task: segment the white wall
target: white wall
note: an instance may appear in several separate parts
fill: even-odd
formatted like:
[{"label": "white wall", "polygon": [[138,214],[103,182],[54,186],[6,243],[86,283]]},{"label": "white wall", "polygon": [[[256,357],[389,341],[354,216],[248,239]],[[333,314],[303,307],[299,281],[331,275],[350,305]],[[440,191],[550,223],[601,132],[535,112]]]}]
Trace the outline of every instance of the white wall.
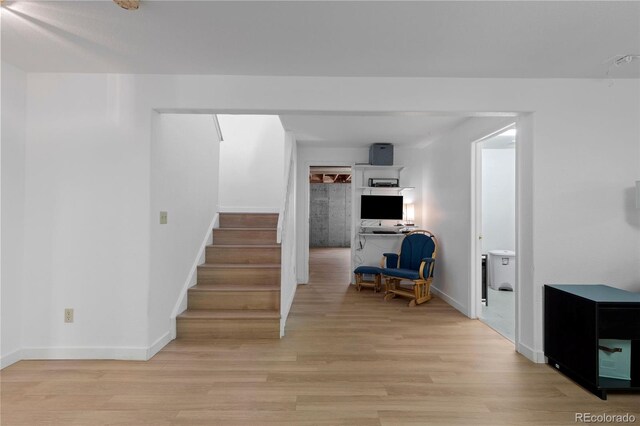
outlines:
[{"label": "white wall", "polygon": [[[144,114],[136,114],[137,101],[134,77],[99,75],[44,75],[28,74],[25,225],[24,314],[23,354],[25,358],[70,357],[136,357],[146,352],[148,283],[149,279],[150,109]],[[75,323],[63,323],[64,308],[75,309]]]},{"label": "white wall", "polygon": [[[519,181],[526,183],[517,200],[526,212],[517,226],[526,230],[526,251],[519,247],[519,260],[528,277],[518,282],[522,291],[528,293],[522,310],[525,317],[521,338],[529,356],[538,360],[542,349],[542,285],[551,282],[605,282],[631,290],[640,290],[640,222],[630,191],[640,169],[640,129],[636,118],[640,115],[640,79],[606,81],[566,79],[510,79],[267,77],[53,74],[29,74],[27,78],[27,144],[26,155],[25,258],[38,262],[38,267],[25,270],[24,298],[29,300],[23,343],[51,348],[62,345],[107,345],[113,349],[146,346],[149,246],[151,110],[197,109],[235,113],[317,112],[322,111],[368,112],[431,111],[458,113],[479,112],[488,114],[510,111],[525,114],[530,144],[518,148]],[[80,306],[75,325],[62,325],[62,308]],[[607,229],[596,236],[600,249],[593,250],[593,230]]]},{"label": "white wall", "polygon": [[278,116],[272,115],[218,115],[223,138],[220,150],[220,192],[219,197],[220,211],[233,212],[278,212],[283,195],[284,143],[285,133]]},{"label": "white wall", "polygon": [[469,290],[471,273],[471,158],[471,143],[513,121],[497,118],[471,118],[442,138],[426,147],[421,155],[424,160],[423,178],[424,204],[423,220],[427,229],[433,232],[438,242],[437,262],[435,267],[433,288],[448,302],[467,315],[470,314]]},{"label": "white wall", "polygon": [[[167,342],[171,334],[171,314],[186,285],[202,246],[211,230],[218,200],[218,177],[220,145],[212,115],[170,114],[154,113],[151,149],[150,269],[149,296],[149,345],[156,348],[159,342]],[[159,219],[159,211],[168,211],[168,223],[161,226]]]},{"label": "white wall", "polygon": [[21,346],[22,302],[23,273],[25,182],[25,147],[26,97],[27,83],[26,74],[14,67],[3,62],[1,66],[1,91],[2,95],[1,112],[1,204],[2,208],[1,221],[1,277],[0,298],[2,316],[1,321],[0,368],[18,360]]},{"label": "white wall", "polygon": [[406,186],[413,187],[416,189],[403,191],[403,201],[406,203],[414,203],[414,220],[416,225],[423,229],[427,226],[423,219],[423,199],[424,195],[423,188],[423,176],[425,165],[424,160],[420,154],[422,149],[409,147],[403,148],[396,147],[394,164],[404,165],[405,169],[401,173],[401,186]]},{"label": "white wall", "polygon": [[515,251],[516,240],[515,235],[515,183],[516,179],[515,170],[515,148],[499,149],[491,149],[481,148],[482,161],[482,215],[482,250],[484,254],[492,250],[508,250]]}]

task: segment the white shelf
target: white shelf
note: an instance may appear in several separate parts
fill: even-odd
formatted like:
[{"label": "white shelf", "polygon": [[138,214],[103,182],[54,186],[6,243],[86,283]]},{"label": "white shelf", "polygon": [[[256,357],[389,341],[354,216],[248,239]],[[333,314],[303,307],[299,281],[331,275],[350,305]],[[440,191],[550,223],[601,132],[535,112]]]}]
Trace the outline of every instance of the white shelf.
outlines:
[{"label": "white shelf", "polygon": [[363,236],[367,236],[386,237],[391,237],[404,236],[407,234],[401,233],[388,234],[374,233],[358,233],[358,235]]},{"label": "white shelf", "polygon": [[360,164],[356,164],[352,167],[355,169],[364,170],[397,170],[398,172],[404,169],[405,167],[406,166],[400,165],[396,165],[386,166],[376,165]]},{"label": "white shelf", "polygon": [[414,187],[358,187],[355,189],[362,190],[390,190],[397,191],[412,190],[416,188]]}]

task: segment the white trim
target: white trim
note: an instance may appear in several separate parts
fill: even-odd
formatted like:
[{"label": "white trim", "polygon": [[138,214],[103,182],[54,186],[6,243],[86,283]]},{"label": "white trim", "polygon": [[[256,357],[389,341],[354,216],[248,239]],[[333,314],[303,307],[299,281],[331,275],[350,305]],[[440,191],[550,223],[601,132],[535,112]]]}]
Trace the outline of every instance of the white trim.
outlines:
[{"label": "white trim", "polygon": [[469,315],[465,306],[461,303],[436,287],[430,286],[430,291],[450,305],[468,317]]},{"label": "white trim", "polygon": [[297,284],[289,299],[285,302],[281,308],[280,329],[280,337],[283,337],[285,334],[285,327],[286,321],[290,312],[291,307],[297,290]]},{"label": "white trim", "polygon": [[21,360],[58,360],[81,359],[98,359],[129,360],[146,361],[150,359],[172,340],[170,331],[168,331],[158,339],[150,347],[32,347],[22,348],[0,358],[0,369],[3,369]]},{"label": "white trim", "polygon": [[[302,256],[302,268],[298,271],[300,274],[297,280],[299,284],[309,284],[309,249],[310,241],[309,237],[310,227],[310,186],[309,175],[311,166],[325,166],[330,167],[334,166],[345,167],[349,167],[353,170],[356,165],[352,162],[333,160],[308,160],[304,162],[303,175],[297,174],[298,178],[298,185],[302,186],[303,203],[302,204],[303,209],[302,214],[302,230],[303,240],[302,253],[298,253],[298,256]],[[354,242],[356,226],[356,221],[354,213],[355,205],[355,192],[353,188],[351,192],[352,200],[352,222],[350,240],[351,271],[354,269]]]},{"label": "white trim", "polygon": [[213,122],[214,120],[214,125],[218,138],[218,142],[222,142],[224,141],[220,125],[218,119],[217,114],[212,114]]},{"label": "white trim", "polygon": [[171,314],[170,319],[170,329],[169,331],[171,339],[175,339],[177,333],[176,330],[176,317],[186,309],[187,294],[189,288],[196,284],[197,280],[197,268],[203,261],[205,254],[206,248],[212,240],[213,229],[219,225],[219,213],[215,213],[210,225],[208,228],[195,260],[180,292]]},{"label": "white trim", "polygon": [[535,363],[545,363],[546,361],[543,351],[536,351],[526,345],[522,343],[517,343],[516,347],[516,351]]},{"label": "white trim", "polygon": [[0,358],[0,369],[6,368],[7,367],[23,359],[22,354],[22,350],[18,349]]},{"label": "white trim", "polygon": [[222,213],[279,213],[280,209],[277,207],[269,207],[247,206],[219,206],[219,212]]},{"label": "white trim", "polygon": [[150,359],[172,340],[170,331],[168,331],[158,339],[150,347],[32,347],[22,348],[0,358],[0,370],[22,360],[58,360],[81,359],[101,359],[146,361]]},{"label": "white trim", "polygon": [[28,347],[21,350],[23,360],[72,359],[102,359],[125,360],[135,360],[146,361],[149,348],[143,347]]},{"label": "white trim", "polygon": [[480,261],[482,253],[482,242],[480,238],[482,227],[482,151],[479,145],[479,141],[471,142],[471,205],[470,212],[471,216],[470,253],[471,257],[470,262],[471,268],[470,277],[471,281],[469,289],[469,317],[473,319],[479,318],[479,312],[481,312],[481,297],[478,297],[478,289],[482,284],[482,266]]},{"label": "white trim", "polygon": [[[482,276],[481,267],[482,242],[480,238],[482,226],[482,150],[479,144],[484,141],[505,131],[511,128],[517,128],[517,122],[510,118],[502,122],[497,130],[490,131],[489,133],[471,142],[471,180],[470,184],[471,202],[471,227],[470,244],[471,248],[470,253],[471,257],[470,262],[471,269],[470,274],[470,283],[468,291],[470,303],[469,304],[469,317],[473,319],[477,319],[481,310],[481,300],[480,293]],[[516,247],[518,238],[517,220],[520,213],[516,202],[515,210],[516,218]],[[516,201],[518,196],[518,180],[517,173],[518,167],[516,163]],[[516,293],[519,293],[519,286],[516,279]],[[518,322],[516,311],[515,325]],[[517,268],[518,262],[515,263]]]},{"label": "white trim", "polygon": [[148,360],[154,356],[165,346],[174,338],[172,334],[172,330],[170,330],[156,340],[147,350],[146,357],[145,359]]}]

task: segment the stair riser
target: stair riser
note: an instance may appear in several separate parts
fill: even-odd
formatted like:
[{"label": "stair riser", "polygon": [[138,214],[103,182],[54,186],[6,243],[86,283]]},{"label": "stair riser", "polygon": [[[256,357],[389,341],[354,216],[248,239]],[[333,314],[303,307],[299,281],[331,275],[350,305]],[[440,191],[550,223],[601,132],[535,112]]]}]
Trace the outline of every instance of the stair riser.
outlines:
[{"label": "stair riser", "polygon": [[219,264],[279,264],[281,260],[281,251],[280,247],[268,248],[253,248],[249,247],[233,248],[225,248],[212,246],[206,248],[206,263]]},{"label": "stair riser", "polygon": [[280,324],[278,319],[253,319],[249,320],[241,319],[187,319],[177,318],[177,335],[179,339],[195,339],[199,340],[217,338],[240,338],[263,339],[279,339]]},{"label": "stair riser", "polygon": [[237,230],[217,228],[213,230],[213,244],[219,244],[276,244],[276,230]]},{"label": "stair riser", "polygon": [[279,310],[280,302],[280,291],[223,291],[210,292],[202,291],[189,291],[188,298],[188,309],[204,310],[209,309],[242,309],[251,310],[255,309],[272,310]]},{"label": "stair riser", "polygon": [[278,214],[226,214],[222,213],[220,216],[220,228],[277,228]]},{"label": "stair riser", "polygon": [[198,271],[197,281],[199,285],[225,284],[244,283],[256,283],[280,285],[280,269],[275,268],[265,269],[256,268],[254,269],[230,269],[222,268],[218,269],[204,268],[199,268]]}]

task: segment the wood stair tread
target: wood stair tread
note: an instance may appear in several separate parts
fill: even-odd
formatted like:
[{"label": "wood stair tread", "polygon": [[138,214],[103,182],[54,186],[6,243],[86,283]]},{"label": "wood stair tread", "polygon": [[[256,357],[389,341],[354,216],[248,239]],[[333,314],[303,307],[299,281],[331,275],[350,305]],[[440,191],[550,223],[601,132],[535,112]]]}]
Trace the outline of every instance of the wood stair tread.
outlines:
[{"label": "wood stair tread", "polygon": [[177,319],[280,319],[280,313],[276,310],[188,310],[178,315]]},{"label": "wood stair tread", "polygon": [[222,264],[209,263],[205,263],[198,266],[199,268],[216,269],[276,269],[280,269],[282,264],[234,264],[230,263]]},{"label": "wood stair tread", "polygon": [[263,284],[244,283],[240,284],[223,284],[201,285],[195,285],[188,290],[191,291],[216,292],[236,291],[240,292],[257,291],[280,291],[280,286],[271,284]]}]

